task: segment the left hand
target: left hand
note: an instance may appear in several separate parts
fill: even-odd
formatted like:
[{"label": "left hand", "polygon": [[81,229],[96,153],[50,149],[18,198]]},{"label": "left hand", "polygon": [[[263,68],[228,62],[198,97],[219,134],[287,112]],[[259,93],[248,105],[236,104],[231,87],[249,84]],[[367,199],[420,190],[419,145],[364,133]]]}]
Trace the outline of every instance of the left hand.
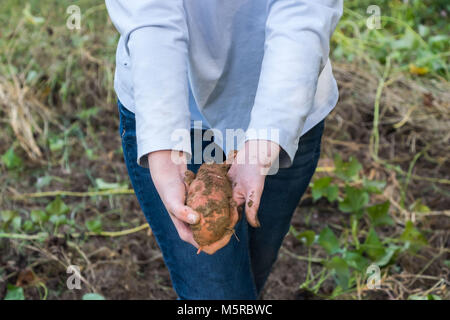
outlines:
[{"label": "left hand", "polygon": [[247,220],[250,225],[254,227],[260,227],[260,223],[257,216],[266,176],[274,161],[278,158],[280,151],[280,146],[274,142],[267,140],[250,140],[245,143],[243,148],[238,152],[228,172],[228,176],[232,183],[233,191],[233,198],[239,209],[245,204],[245,211]]}]

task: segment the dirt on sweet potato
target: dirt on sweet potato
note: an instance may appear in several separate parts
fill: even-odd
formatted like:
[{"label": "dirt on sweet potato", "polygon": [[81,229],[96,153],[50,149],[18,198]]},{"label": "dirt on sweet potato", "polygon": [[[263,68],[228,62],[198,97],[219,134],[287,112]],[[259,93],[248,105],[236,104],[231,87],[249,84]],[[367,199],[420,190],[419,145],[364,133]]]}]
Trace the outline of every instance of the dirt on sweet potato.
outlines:
[{"label": "dirt on sweet potato", "polygon": [[195,240],[201,247],[209,245],[216,242],[234,231],[231,225],[231,211],[233,206],[231,182],[227,176],[229,165],[225,164],[207,163],[203,163],[199,169],[196,175],[190,171],[186,171],[186,182],[189,186],[186,203],[187,205],[200,214],[200,219],[198,223],[190,226]]}]

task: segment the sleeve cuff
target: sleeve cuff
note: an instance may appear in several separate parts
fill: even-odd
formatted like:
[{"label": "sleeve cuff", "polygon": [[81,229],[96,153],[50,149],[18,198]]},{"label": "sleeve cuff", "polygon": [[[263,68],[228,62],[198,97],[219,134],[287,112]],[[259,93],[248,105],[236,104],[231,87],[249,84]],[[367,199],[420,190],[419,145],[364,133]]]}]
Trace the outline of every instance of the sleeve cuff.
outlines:
[{"label": "sleeve cuff", "polygon": [[272,127],[265,127],[261,128],[252,126],[246,130],[245,138],[242,142],[238,149],[239,150],[242,148],[244,143],[250,140],[266,140],[271,141],[276,143],[280,146],[279,165],[280,168],[287,168],[291,166],[298,148],[299,138],[301,130],[300,129],[299,134],[295,135],[288,131],[283,129]]},{"label": "sleeve cuff", "polygon": [[184,129],[174,130],[172,135],[161,135],[156,139],[138,139],[137,146],[137,162],[140,167],[148,168],[148,154],[155,151],[166,150],[182,151],[186,153],[188,162],[189,162],[192,154],[191,147],[191,140],[190,131]]}]

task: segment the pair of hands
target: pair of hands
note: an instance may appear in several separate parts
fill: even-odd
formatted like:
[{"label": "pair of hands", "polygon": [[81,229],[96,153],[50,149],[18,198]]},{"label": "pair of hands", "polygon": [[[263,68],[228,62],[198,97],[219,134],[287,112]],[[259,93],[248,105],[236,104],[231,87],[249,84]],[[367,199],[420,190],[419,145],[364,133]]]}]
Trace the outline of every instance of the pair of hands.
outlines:
[{"label": "pair of hands", "polygon": [[[271,141],[263,140],[246,141],[244,146],[236,155],[228,172],[228,176],[232,183],[233,189],[232,196],[237,205],[232,212],[232,229],[237,222],[239,215],[238,211],[244,207],[248,223],[253,227],[259,227],[260,225],[257,215],[266,175],[272,164],[279,156],[280,149],[279,145]],[[187,169],[187,162],[185,153],[168,150],[154,151],[147,156],[152,179],[157,190],[181,239],[191,244],[198,249],[199,245],[195,241],[189,225],[199,223],[199,214],[185,204],[188,187],[185,182],[185,173]],[[227,244],[232,234],[231,234],[216,242],[201,249],[211,255]]]}]

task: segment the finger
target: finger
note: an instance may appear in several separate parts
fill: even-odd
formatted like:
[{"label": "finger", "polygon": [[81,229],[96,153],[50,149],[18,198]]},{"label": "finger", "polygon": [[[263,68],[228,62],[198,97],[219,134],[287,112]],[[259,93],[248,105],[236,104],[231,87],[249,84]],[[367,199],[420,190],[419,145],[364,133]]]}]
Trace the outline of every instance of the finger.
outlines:
[{"label": "finger", "polygon": [[230,201],[231,217],[232,218],[231,222],[233,226],[240,220],[243,214],[245,203],[245,197],[242,193],[238,192],[233,192],[233,193],[232,197]]},{"label": "finger", "polygon": [[242,187],[236,182],[232,182],[232,197],[230,200],[231,216],[232,220],[231,225],[233,226],[241,219],[246,199],[245,194],[245,189]]},{"label": "finger", "polygon": [[248,222],[251,226],[256,228],[261,226],[258,218],[257,215],[260,203],[260,201],[262,193],[262,188],[260,189],[253,189],[248,193],[245,205],[245,209],[246,217]]},{"label": "finger", "polygon": [[196,224],[198,223],[200,219],[200,215],[198,213],[188,206],[180,204],[178,204],[173,207],[169,209],[169,213],[173,214],[175,217],[184,222],[190,224]]},{"label": "finger", "polygon": [[176,176],[169,180],[164,183],[160,188],[158,192],[169,213],[186,222],[190,223],[185,217],[190,213],[189,210],[191,208],[185,206],[187,187],[186,182],[180,177]]},{"label": "finger", "polygon": [[171,218],[179,236],[181,240],[182,240],[193,245],[194,247],[199,248],[199,246],[194,239],[192,231],[187,224],[173,216],[171,216]]},{"label": "finger", "polygon": [[186,190],[188,190],[190,185],[195,178],[195,173],[190,170],[186,170],[183,175],[184,178],[183,179],[185,186]]},{"label": "finger", "polygon": [[234,150],[231,150],[228,155],[226,159],[225,164],[229,167],[231,167],[235,160],[237,155],[238,151]]},{"label": "finger", "polygon": [[232,187],[232,198],[236,203],[237,206],[243,205],[245,203],[246,195],[245,188],[243,188],[239,182],[234,180],[233,179],[230,175],[230,174],[231,169],[228,174],[228,178],[230,179]]}]

